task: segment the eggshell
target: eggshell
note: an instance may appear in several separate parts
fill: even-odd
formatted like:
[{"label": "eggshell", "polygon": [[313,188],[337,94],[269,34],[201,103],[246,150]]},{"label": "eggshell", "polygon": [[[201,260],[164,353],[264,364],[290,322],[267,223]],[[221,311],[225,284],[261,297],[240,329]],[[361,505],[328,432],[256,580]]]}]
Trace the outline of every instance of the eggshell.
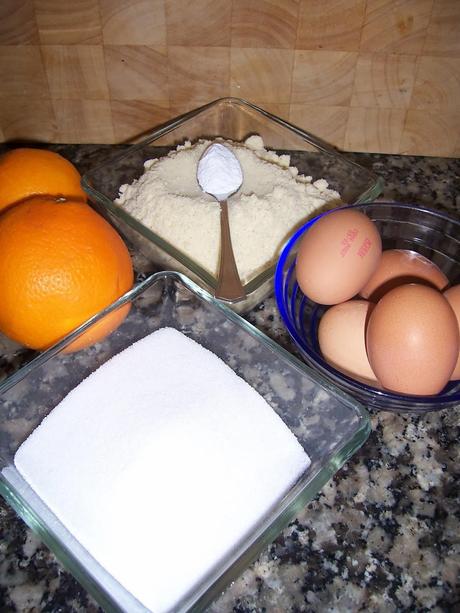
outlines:
[{"label": "eggshell", "polygon": [[379,265],[376,270],[364,287],[360,290],[360,295],[365,298],[376,302],[388,291],[394,288],[407,283],[425,283],[438,289],[442,290],[448,286],[448,279],[442,271],[429,259],[414,251],[398,249],[383,250]]},{"label": "eggshell", "polygon": [[[444,296],[448,301],[454,312],[456,316],[458,324],[460,330],[460,285],[457,285],[450,288],[444,292]],[[454,371],[451,376],[451,380],[460,380],[460,352]]]},{"label": "eggshell", "polygon": [[335,368],[350,377],[371,385],[377,385],[376,378],[370,366],[366,351],[365,340],[365,329],[368,318],[374,305],[366,300],[351,300],[330,307],[323,315],[320,321],[318,329],[318,340],[321,351],[325,360]]},{"label": "eggshell", "polygon": [[341,209],[325,214],[308,229],[301,241],[296,263],[296,277],[301,290],[308,298],[320,304],[331,305],[346,301],[356,295],[367,282],[376,269],[381,256],[381,240],[376,226],[366,215],[358,211],[347,209]]},{"label": "eggshell", "polygon": [[459,352],[459,329],[455,314],[449,303],[442,293],[428,286],[417,284],[406,284],[391,290],[382,297],[373,310],[369,318],[366,334],[366,344],[369,361],[374,372],[383,387],[396,392],[419,395],[431,395],[439,393],[449,380],[455,366]]}]

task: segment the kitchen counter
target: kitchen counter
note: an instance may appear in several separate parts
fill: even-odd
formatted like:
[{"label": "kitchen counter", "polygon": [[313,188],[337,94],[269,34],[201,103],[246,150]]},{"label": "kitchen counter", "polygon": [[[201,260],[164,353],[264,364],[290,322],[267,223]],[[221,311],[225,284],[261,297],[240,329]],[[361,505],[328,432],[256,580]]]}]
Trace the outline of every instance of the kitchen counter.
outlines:
[{"label": "kitchen counter", "polygon": [[[214,613],[231,612],[236,613],[342,611],[452,611],[460,602],[460,555],[459,440],[460,406],[452,410],[415,417],[385,413],[372,413],[372,433],[362,448],[336,475],[245,573],[238,578],[208,610]],[[0,498],[0,608],[1,612],[95,612],[100,610],[96,603],[62,567],[53,555]],[[364,154],[353,154],[353,158],[384,178],[386,198],[436,207],[460,216],[460,160]],[[272,297],[267,299],[247,315],[249,321],[292,352],[297,353],[284,328]],[[83,173],[103,158],[110,147],[85,145],[55,145],[54,149],[73,161]],[[128,516],[120,540],[130,531]]]}]

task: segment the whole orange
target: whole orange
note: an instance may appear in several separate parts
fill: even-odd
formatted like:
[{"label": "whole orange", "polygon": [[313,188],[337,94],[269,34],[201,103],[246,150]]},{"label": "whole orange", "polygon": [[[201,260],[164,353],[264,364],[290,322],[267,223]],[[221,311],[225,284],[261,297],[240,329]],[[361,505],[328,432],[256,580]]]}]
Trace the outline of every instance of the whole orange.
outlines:
[{"label": "whole orange", "polygon": [[81,177],[75,166],[69,161],[58,153],[49,150],[29,148],[17,148],[0,155],[0,210],[34,195],[49,195],[86,202],[86,196],[80,184]]},{"label": "whole orange", "polygon": [[[35,197],[11,207],[0,215],[0,329],[6,336],[33,349],[45,349],[118,298],[133,286],[133,272],[131,258],[124,242],[112,226],[87,204],[73,201],[60,201],[47,197]],[[73,343],[69,350],[76,350],[100,340],[119,325],[129,311],[129,304],[108,315],[92,327]]]}]

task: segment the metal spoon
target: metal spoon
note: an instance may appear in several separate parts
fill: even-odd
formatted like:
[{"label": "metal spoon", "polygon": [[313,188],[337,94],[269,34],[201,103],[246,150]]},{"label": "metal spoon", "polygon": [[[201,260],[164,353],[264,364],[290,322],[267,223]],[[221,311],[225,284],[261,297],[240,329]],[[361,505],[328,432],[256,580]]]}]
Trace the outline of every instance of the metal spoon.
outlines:
[{"label": "metal spoon", "polygon": [[231,241],[227,198],[238,190],[242,183],[243,175],[241,167],[238,160],[230,149],[218,143],[214,143],[205,150],[198,163],[197,172],[197,180],[202,190],[215,198],[220,203],[220,216],[221,234],[220,255],[217,285],[214,296],[219,299],[232,302],[245,299],[246,295],[238,273]]}]

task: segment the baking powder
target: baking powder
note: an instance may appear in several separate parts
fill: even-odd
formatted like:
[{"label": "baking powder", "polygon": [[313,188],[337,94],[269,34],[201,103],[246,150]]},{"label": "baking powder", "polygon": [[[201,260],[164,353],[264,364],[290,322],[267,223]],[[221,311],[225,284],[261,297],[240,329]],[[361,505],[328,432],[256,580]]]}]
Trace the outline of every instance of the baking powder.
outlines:
[{"label": "baking powder", "polygon": [[207,148],[198,162],[197,173],[197,179],[199,184],[204,191],[220,199],[224,199],[235,192],[240,186],[243,180],[242,170],[238,160],[229,148],[219,143],[214,143]]}]

